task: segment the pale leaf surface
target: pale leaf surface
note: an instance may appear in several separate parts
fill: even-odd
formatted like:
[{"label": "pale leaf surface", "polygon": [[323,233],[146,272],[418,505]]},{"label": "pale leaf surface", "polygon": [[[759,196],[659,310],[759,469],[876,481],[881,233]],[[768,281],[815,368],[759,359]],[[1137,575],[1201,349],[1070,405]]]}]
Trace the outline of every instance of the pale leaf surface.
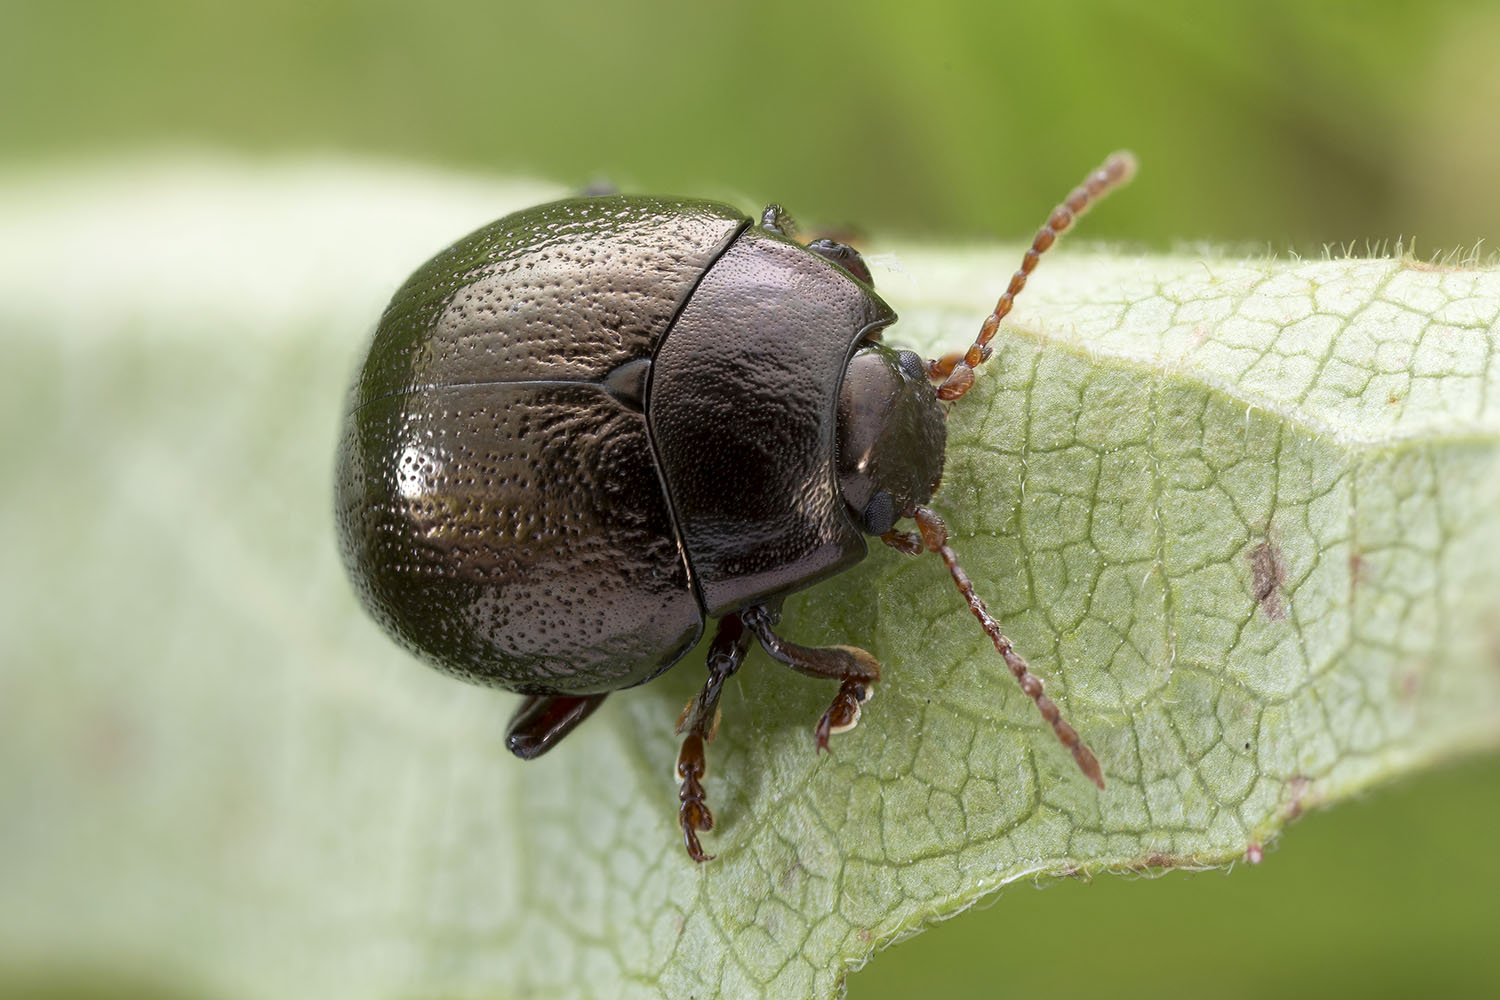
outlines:
[{"label": "pale leaf surface", "polygon": [[[346,379],[386,296],[424,257],[478,224],[555,192],[331,163],[263,167],[208,161],[7,179],[0,189],[0,329],[8,375],[3,406],[0,614],[6,665],[0,676],[0,961],[16,966],[123,968],[227,997],[829,996],[874,949],[1023,876],[1222,864],[1263,843],[1299,810],[1500,737],[1500,370],[1496,364],[1500,271],[1385,260],[1235,260],[1063,248],[1043,262],[971,395],[955,407],[941,509],[971,578],[1105,766],[1103,794],[1081,776],[994,655],[935,558],[875,551],[859,568],[790,601],[784,632],[795,640],[866,645],[887,673],[860,726],[820,759],[810,729],[832,691],[755,656],[728,689],[720,738],[709,748],[714,864],[691,865],[675,834],[674,719],[703,676],[697,652],[660,682],[620,695],[548,758],[522,765],[501,744],[512,697],[440,678],[388,643],[354,605],[331,543],[330,464]],[[930,351],[968,343],[1018,252],[880,246],[875,280],[903,317],[888,339]]]}]

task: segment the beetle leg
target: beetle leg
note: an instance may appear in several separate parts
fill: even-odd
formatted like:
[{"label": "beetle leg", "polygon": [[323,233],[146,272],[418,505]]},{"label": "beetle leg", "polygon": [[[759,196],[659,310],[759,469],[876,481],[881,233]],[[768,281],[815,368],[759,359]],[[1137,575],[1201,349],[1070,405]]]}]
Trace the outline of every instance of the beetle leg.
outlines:
[{"label": "beetle leg", "polygon": [[773,627],[780,616],[766,607],[754,607],[740,613],[745,625],[753,632],[769,656],[807,676],[840,680],[840,687],[832,702],[815,727],[815,741],[818,751],[828,751],[830,735],[851,730],[858,723],[862,704],[869,700],[881,675],[879,662],[867,651],[852,646],[806,647],[790,642],[775,634]]},{"label": "beetle leg", "polygon": [[1057,706],[1043,691],[1043,682],[1029,671],[1029,666],[1002,632],[975,591],[971,582],[959,564],[954,550],[949,546],[946,526],[937,513],[929,508],[918,506],[909,512],[915,518],[925,548],[939,555],[974,615],[1024,692],[1031,698],[1062,744],[1070,750],[1079,769],[1102,790],[1106,784],[1098,760],[1073,727],[1063,718]]},{"label": "beetle leg", "polygon": [[508,725],[506,747],[514,754],[524,760],[534,759],[552,748],[588,717],[607,698],[607,693],[576,696],[562,695],[534,695],[525,697]]},{"label": "beetle leg", "polygon": [[712,830],[713,817],[706,804],[706,793],[700,781],[706,776],[705,744],[713,739],[718,725],[720,699],[724,682],[739,668],[749,648],[750,636],[744,631],[739,615],[728,615],[720,620],[707,657],[709,675],[702,689],[685,710],[677,726],[677,733],[686,733],[678,759],[676,773],[681,784],[679,794],[679,820],[688,854],[696,862],[702,863],[713,859],[703,851],[696,833]]},{"label": "beetle leg", "polygon": [[796,223],[790,214],[779,204],[773,203],[766,206],[761,216],[761,228],[773,233],[789,238],[794,238],[797,230]]}]

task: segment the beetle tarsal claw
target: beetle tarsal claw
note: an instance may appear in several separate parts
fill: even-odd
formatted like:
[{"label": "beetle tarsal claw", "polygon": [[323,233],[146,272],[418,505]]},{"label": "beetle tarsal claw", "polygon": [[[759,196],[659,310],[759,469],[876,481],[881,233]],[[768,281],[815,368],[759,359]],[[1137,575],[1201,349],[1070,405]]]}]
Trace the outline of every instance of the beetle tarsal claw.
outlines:
[{"label": "beetle tarsal claw", "polygon": [[875,689],[873,683],[852,686],[849,692],[852,696],[852,710],[846,721],[836,720],[830,728],[830,734],[834,735],[850,731],[856,727],[862,716],[862,706],[872,699]]},{"label": "beetle tarsal claw", "polygon": [[830,751],[829,740],[832,735],[848,732],[856,727],[861,717],[861,706],[873,696],[874,682],[866,679],[845,678],[832,702],[815,727],[815,744],[819,752]]}]

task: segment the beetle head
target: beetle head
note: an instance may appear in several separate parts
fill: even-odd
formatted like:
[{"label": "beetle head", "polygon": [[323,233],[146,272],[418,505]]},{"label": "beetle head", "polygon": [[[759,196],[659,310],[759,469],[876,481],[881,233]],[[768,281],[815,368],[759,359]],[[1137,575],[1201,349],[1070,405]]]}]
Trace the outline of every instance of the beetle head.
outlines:
[{"label": "beetle head", "polygon": [[914,353],[871,342],[859,350],[849,362],[840,392],[838,410],[838,474],[840,491],[853,520],[867,534],[882,535],[891,530],[896,519],[906,515],[913,507],[927,503],[937,488],[942,473],[946,436],[945,413],[930,382],[926,363]]}]

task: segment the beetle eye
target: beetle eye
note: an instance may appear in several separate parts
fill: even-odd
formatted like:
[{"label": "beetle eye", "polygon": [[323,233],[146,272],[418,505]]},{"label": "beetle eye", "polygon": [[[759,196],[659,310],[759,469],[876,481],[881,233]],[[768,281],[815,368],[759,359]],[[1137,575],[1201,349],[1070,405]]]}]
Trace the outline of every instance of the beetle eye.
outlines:
[{"label": "beetle eye", "polygon": [[895,521],[895,508],[893,498],[889,492],[882,490],[875,493],[865,507],[863,514],[866,532],[873,535],[882,535],[891,530]]},{"label": "beetle eye", "polygon": [[910,350],[899,350],[897,354],[897,364],[900,370],[907,380],[913,382],[925,382],[928,378],[927,366],[920,356]]}]

